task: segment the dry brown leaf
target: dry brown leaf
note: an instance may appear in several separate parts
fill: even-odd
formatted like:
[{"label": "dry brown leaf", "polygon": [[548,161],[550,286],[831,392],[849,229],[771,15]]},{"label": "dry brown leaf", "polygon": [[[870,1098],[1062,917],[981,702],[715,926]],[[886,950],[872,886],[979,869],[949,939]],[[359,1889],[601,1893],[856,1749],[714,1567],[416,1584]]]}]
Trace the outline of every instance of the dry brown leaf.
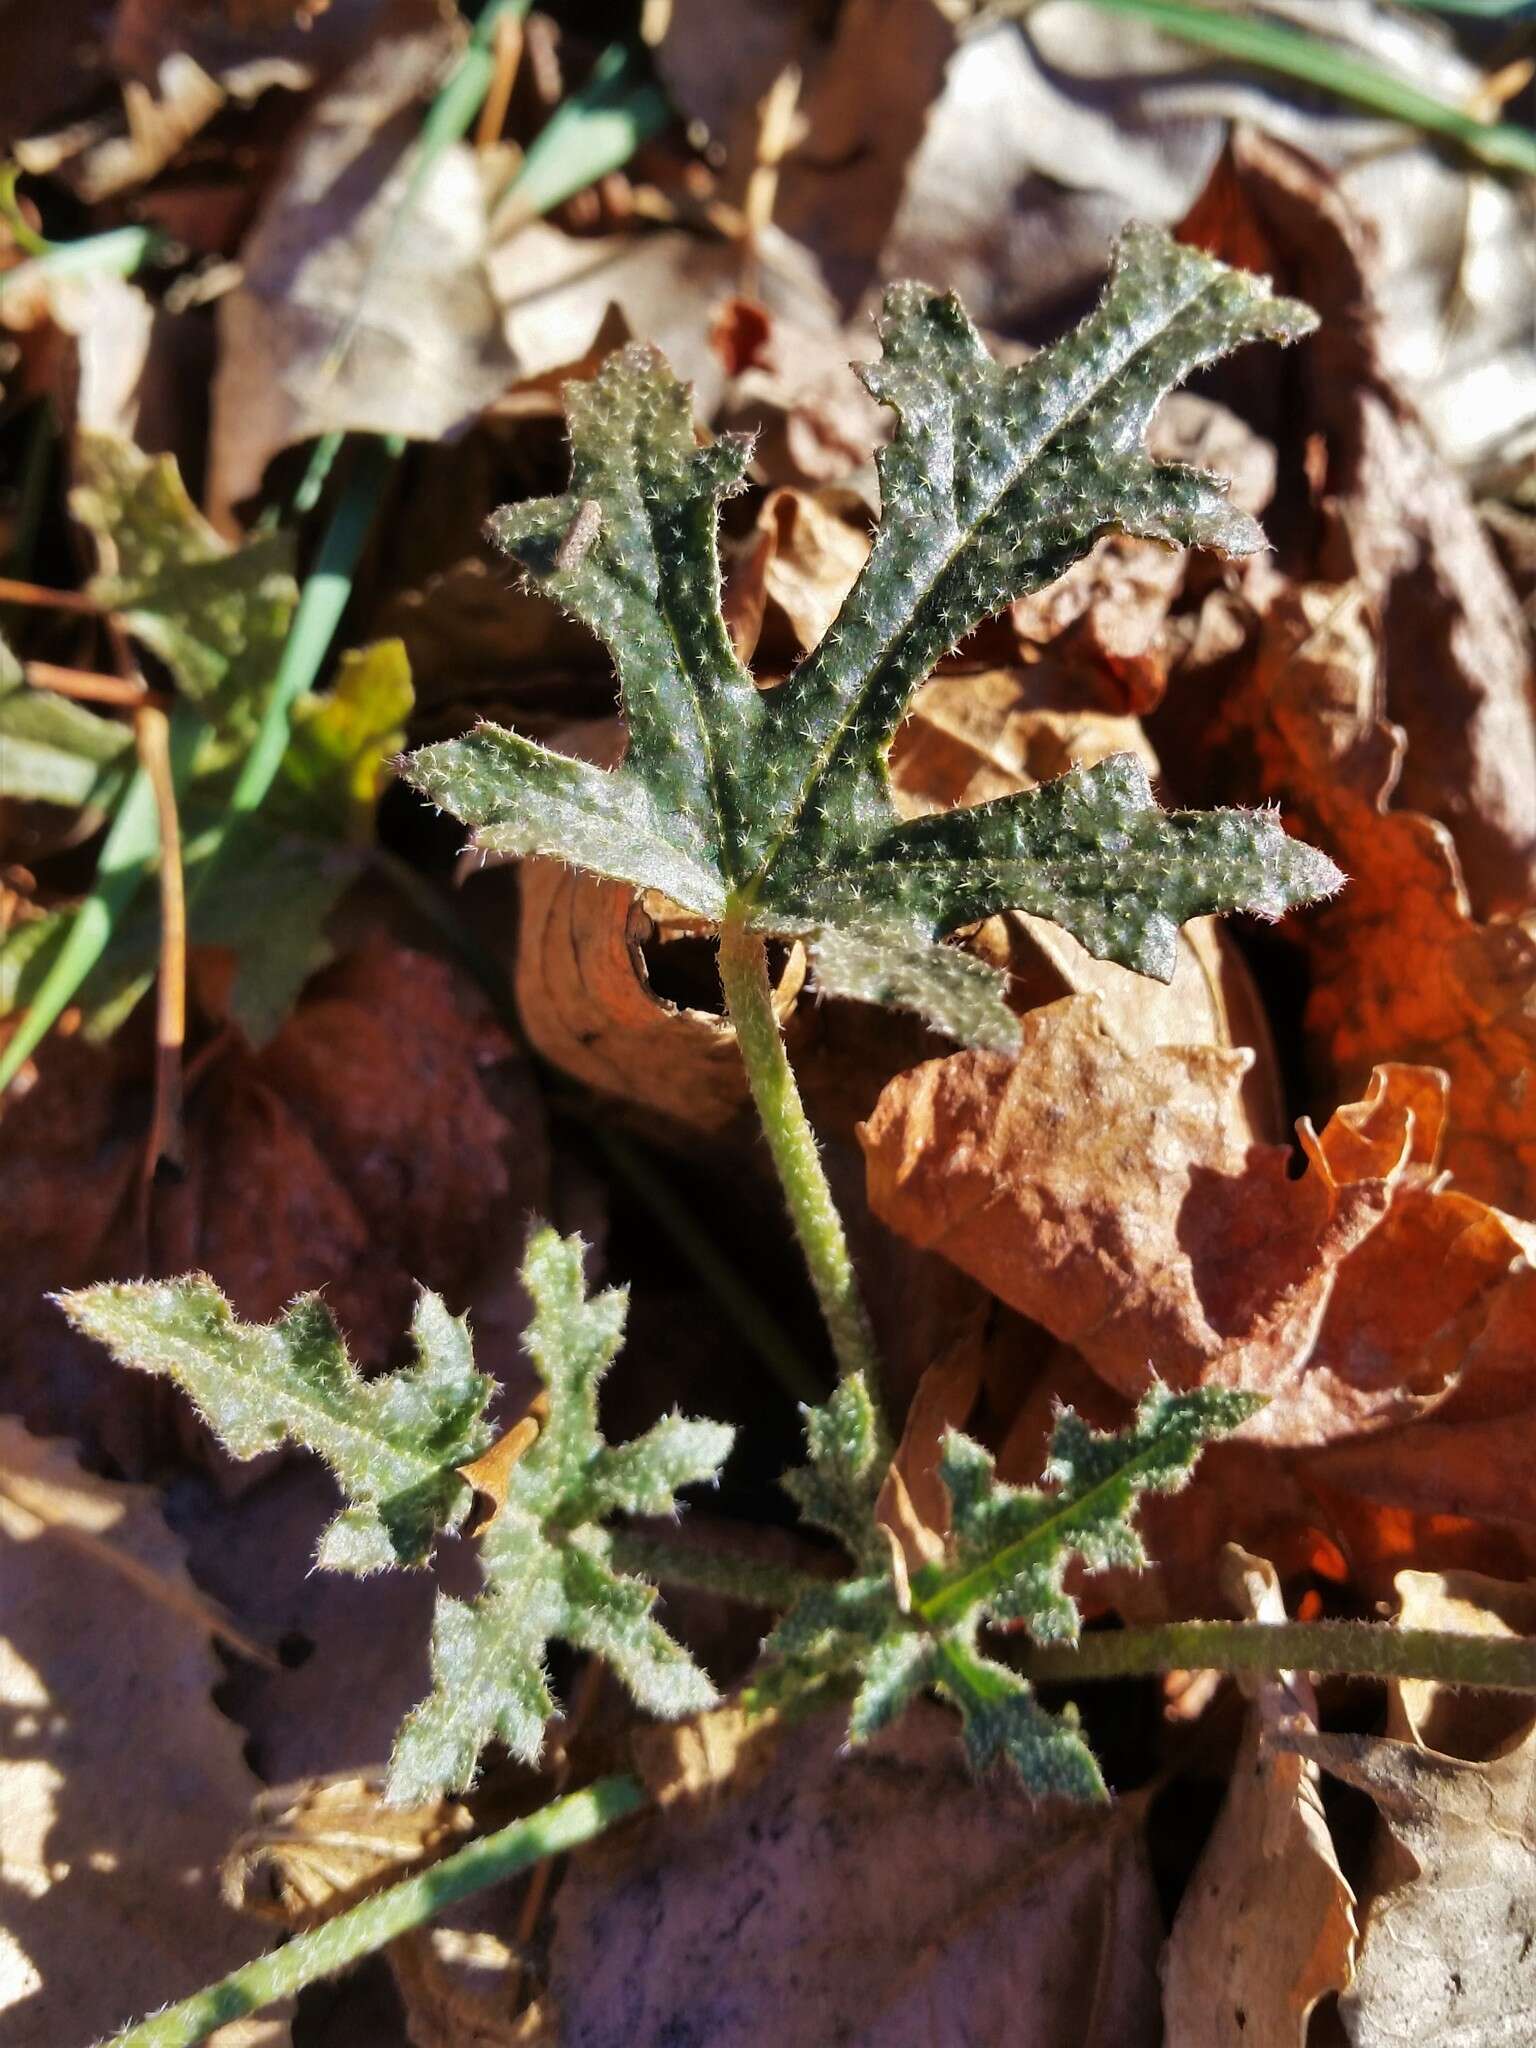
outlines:
[{"label": "dry brown leaf", "polygon": [[935,0],[848,0],[829,22],[788,0],[672,0],[668,32],[658,48],[658,64],[679,109],[706,126],[724,153],[725,190],[743,197],[757,159],[763,102],[776,80],[791,66],[800,74],[798,140],[780,164],[774,218],[789,238],[811,255],[831,291],[850,309],[877,276],[881,250],[901,200],[909,158],[918,144],[957,35]]},{"label": "dry brown leaf", "polygon": [[662,1745],[685,1761],[666,1809],[574,1858],[557,1897],[546,2009],[554,2038],[599,2048],[674,2039],[708,2040],[712,2048],[823,2048],[832,2039],[860,2048],[954,2048],[964,2041],[1005,2041],[1075,2048],[1140,2048],[1157,2040],[1155,1966],[1159,1922],[1133,1799],[1110,1813],[1032,1802],[1011,1783],[979,1785],[969,1775],[941,1709],[921,1707],[863,1752],[847,1752],[838,1716],[823,1713],[782,1737],[774,1727],[745,1728],[738,1709],[648,1736],[648,1766],[654,1779]]},{"label": "dry brown leaf", "polygon": [[[1334,1776],[1368,1795],[1379,1810],[1381,1827],[1369,1886],[1355,1983],[1341,2001],[1340,2013],[1353,2048],[1415,2048],[1424,2043],[1521,2041],[1536,2005],[1536,1731],[1525,1703],[1513,1719],[1508,1701],[1490,1725],[1473,1694],[1456,1700],[1419,1686],[1409,1697],[1395,1687],[1389,1737],[1287,1733],[1285,1738]],[[1401,1574],[1402,1625],[1464,1628],[1491,1634],[1529,1633],[1536,1624],[1536,1598],[1529,1587],[1502,1586],[1467,1573],[1440,1578]]]},{"label": "dry brown leaf", "polygon": [[[364,1580],[313,1569],[316,1535],[334,1511],[335,1491],[327,1475],[310,1460],[286,1463],[234,1496],[205,1480],[183,1479],[178,1500],[178,1526],[196,1579],[254,1634],[282,1649],[281,1668],[235,1663],[219,1695],[224,1709],[246,1734],[248,1759],[263,1778],[279,1785],[357,1771],[358,1759],[387,1756],[401,1721],[429,1688],[428,1651],[435,1586],[429,1573],[391,1573]],[[232,1828],[219,1847],[227,1851],[237,1832]],[[486,1364],[498,1362],[482,1344]]]},{"label": "dry brown leaf", "polygon": [[53,1542],[75,1549],[95,1569],[118,1573],[145,1599],[155,1600],[250,1661],[274,1667],[278,1661],[269,1647],[242,1631],[218,1605],[195,1589],[183,1571],[165,1574],[116,1537],[132,1493],[125,1485],[85,1472],[56,1441],[29,1435],[14,1418],[0,1416],[0,1502],[4,1503],[7,1534],[19,1545],[46,1535]]},{"label": "dry brown leaf", "polygon": [[479,1919],[489,1917],[489,1903],[476,1900],[390,1944],[389,1969],[404,2009],[410,2048],[556,2048],[536,2012],[518,2010],[526,1981],[524,1960],[506,1936],[513,1930],[461,1924],[477,1906]]},{"label": "dry brown leaf", "polygon": [[[728,365],[711,340],[711,314],[739,293],[745,258],[740,244],[675,228],[595,237],[571,235],[547,221],[532,221],[498,243],[490,254],[490,273],[521,379],[538,378],[594,352],[597,336],[619,316],[631,334],[643,336],[664,353],[677,375],[693,387],[696,416],[710,421],[731,383]],[[777,235],[759,284],[764,316],[811,349],[836,350],[839,380],[858,393],[840,338],[841,321],[817,278],[808,253]],[[863,407],[875,410],[866,393]]]},{"label": "dry brown leaf", "polygon": [[384,1804],[384,1773],[342,1774],[264,1790],[253,1803],[249,1825],[229,1849],[222,1866],[222,1891],[229,1906],[297,1930],[320,1924],[369,1895],[451,1852],[472,1829],[471,1813],[452,1799],[406,1808]]},{"label": "dry brown leaf", "polygon": [[[435,737],[441,731],[458,732],[473,714],[521,719],[540,715],[570,723],[572,704],[591,686],[594,710],[612,701],[612,674],[591,635],[539,592],[519,587],[481,555],[460,561],[387,599],[376,626],[380,638],[398,637],[405,644],[416,701],[412,734]],[[491,504],[488,493],[483,504],[469,504],[466,545]]]},{"label": "dry brown leaf", "polygon": [[[1286,1673],[1258,1683],[1220,1816],[1178,1910],[1163,1962],[1163,2016],[1167,2041],[1187,2048],[1306,2048],[1309,2017],[1321,1997],[1344,1990],[1351,1981],[1356,1937],[1353,1892],[1341,1872],[1323,1809],[1318,1767],[1294,1751],[1276,1751],[1270,1739],[1282,1724],[1316,1729],[1316,1695],[1305,1677]],[[1280,1624],[1288,1619],[1275,1568],[1233,1547],[1228,1553],[1227,1570],[1247,1619]]]},{"label": "dry brown leaf", "polygon": [[817,646],[841,607],[869,554],[869,531],[847,523],[823,495],[783,487],[770,493],[761,507],[752,533],[726,585],[725,609],[740,660],[748,663],[759,650],[767,664],[788,669],[801,655]]},{"label": "dry brown leaf", "polygon": [[513,380],[516,368],[486,264],[486,207],[476,160],[466,145],[446,149],[403,210],[423,110],[458,47],[458,32],[433,10],[427,21],[380,38],[312,107],[240,253],[242,283],[219,302],[220,360],[213,388],[208,493],[210,514],[221,524],[260,487],[267,463],[282,448],[325,432],[356,429],[434,441],[465,426]]},{"label": "dry brown leaf", "polygon": [[[1316,573],[1337,583],[1358,576],[1380,618],[1383,653],[1381,688],[1385,712],[1408,738],[1398,801],[1437,820],[1453,832],[1473,904],[1481,915],[1525,907],[1536,893],[1536,726],[1532,710],[1532,647],[1520,609],[1462,483],[1441,459],[1380,366],[1368,234],[1315,162],[1252,130],[1242,130],[1181,232],[1213,252],[1274,275],[1277,288],[1295,292],[1318,308],[1323,325],[1301,353],[1303,389],[1288,396],[1293,432],[1320,434],[1327,467],[1322,489],[1326,525]],[[1381,1038],[1371,1050],[1381,1058],[1393,1045]]]},{"label": "dry brown leaf", "polygon": [[1531,915],[1481,924],[1471,914],[1451,833],[1433,818],[1387,805],[1399,794],[1404,735],[1382,715],[1383,682],[1368,603],[1357,585],[1303,586],[1278,592],[1263,617],[1246,679],[1224,689],[1212,722],[1212,745],[1241,763],[1254,794],[1283,797],[1301,829],[1326,846],[1350,876],[1338,899],[1297,923],[1312,968],[1308,1023],[1327,1080],[1339,1093],[1356,1089],[1373,1063],[1387,1058],[1434,1063],[1450,1075],[1452,1108],[1443,1161],[1466,1192],[1519,1214],[1536,1214],[1536,1098],[1525,1083],[1536,1049],[1536,921]]},{"label": "dry brown leaf", "polygon": [[876,1517],[896,1539],[904,1571],[914,1571],[941,1556],[950,1525],[949,1494],[939,1472],[944,1439],[949,1429],[964,1429],[981,1390],[986,1364],[985,1313],[979,1306],[969,1319],[969,1325],[924,1372],[908,1404],[901,1437],[875,1508]]},{"label": "dry brown leaf", "polygon": [[[522,862],[516,978],[519,1012],[531,1043],[559,1068],[606,1097],[623,1099],[649,1115],[706,1137],[720,1136],[741,1118],[749,1102],[733,1029],[717,1010],[672,1002],[652,987],[644,948],[670,939],[709,946],[702,926],[657,899],[639,897],[626,885],[579,874],[552,861]],[[782,1020],[792,1010],[805,976],[804,952],[792,947],[775,990],[775,1006]],[[701,982],[700,1000],[708,1000],[708,980]]]},{"label": "dry brown leaf", "polygon": [[[219,1856],[244,1816],[257,1782],[243,1760],[241,1733],[211,1703],[222,1673],[181,1552],[149,1490],[89,1478],[64,1442],[34,1440],[9,1421],[0,1426],[0,1462],[29,1489],[25,1510],[1,1490],[0,1696],[7,1728],[0,1786],[6,1828],[0,1916],[0,2002],[8,2045],[40,2048],[90,2040],[237,1967],[262,1945],[219,1899],[215,1874]],[[221,2048],[276,2048],[288,2038],[284,2019],[270,2015],[217,2035]],[[64,1536],[71,1529],[84,1539],[104,1536],[131,1563],[141,1586],[125,1591],[124,1575]],[[163,1598],[141,1590],[149,1576],[162,1582]]]},{"label": "dry brown leaf", "polygon": [[779,310],[736,296],[723,303],[711,331],[714,348],[730,377],[716,424],[755,433],[754,469],[775,484],[816,488],[834,485],[852,491],[868,513],[879,510],[879,492],[874,463],[875,452],[890,436],[890,417],[853,373],[853,364],[872,355],[877,344],[870,324],[856,321],[843,328],[814,305],[786,312],[781,292]]},{"label": "dry brown leaf", "polygon": [[133,1191],[142,1163],[148,1109],[132,1030],[104,1052],[67,1039],[45,1048],[36,1085],[5,1107],[6,1173],[0,1177],[0,1231],[7,1246],[0,1300],[9,1331],[4,1400],[36,1426],[105,1442],[129,1470],[142,1466],[146,1430],[163,1446],[171,1407],[74,1340],[47,1294],[94,1280],[148,1271],[209,1270],[249,1320],[267,1320],[302,1290],[322,1287],[364,1364],[385,1363],[408,1325],[418,1278],[462,1305],[520,1217],[548,1201],[543,1113],[528,1074],[470,986],[438,960],[375,938],[314,979],[280,1033],[258,1054],[215,1040],[187,1098],[185,1179],[157,1189],[148,1252],[135,1223]]},{"label": "dry brown leaf", "polygon": [[[1245,1056],[1208,1047],[1163,1047],[1131,1056],[1090,1001],[1078,997],[1027,1015],[1018,1061],[971,1052],[932,1062],[890,1083],[863,1132],[874,1213],[922,1247],[939,1250],[997,1295],[1071,1345],[1120,1393],[1138,1393],[1154,1370],[1175,1387],[1203,1383],[1251,1387],[1273,1397],[1247,1436],[1308,1449],[1435,1417],[1529,1411],[1528,1355],[1536,1295],[1525,1228],[1440,1182],[1438,1160],[1445,1110],[1445,1078],[1429,1068],[1381,1067],[1364,1100],[1340,1110],[1321,1134],[1299,1126],[1308,1171],[1293,1180],[1286,1149],[1248,1144],[1236,1109]],[[1487,1494],[1472,1461],[1440,1459],[1434,1508],[1464,1512]],[[1486,1508],[1502,1520],[1536,1516],[1536,1493],[1528,1476]]]},{"label": "dry brown leaf", "polygon": [[496,1237],[500,1204],[528,1206],[543,1194],[543,1132],[537,1103],[526,1088],[517,1104],[519,1186],[509,1179],[512,1131],[487,1087],[493,1067],[510,1060],[511,1045],[463,980],[439,960],[374,939],[316,978],[278,1035],[257,1055],[234,1054],[208,1071],[205,1102],[189,1124],[187,1178],[164,1200],[158,1251],[168,1270],[209,1270],[248,1320],[268,1319],[298,1290],[320,1286],[363,1361],[383,1360],[407,1326],[417,1281],[459,1300]]}]

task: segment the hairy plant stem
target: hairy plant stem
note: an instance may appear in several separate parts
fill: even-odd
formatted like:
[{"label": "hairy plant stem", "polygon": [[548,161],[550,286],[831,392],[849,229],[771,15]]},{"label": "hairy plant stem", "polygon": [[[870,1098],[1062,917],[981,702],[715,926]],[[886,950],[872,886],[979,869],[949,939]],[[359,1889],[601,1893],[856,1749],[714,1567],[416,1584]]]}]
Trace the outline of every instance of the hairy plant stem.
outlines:
[{"label": "hairy plant stem", "polygon": [[773,1004],[764,939],[731,916],[721,924],[718,969],[749,1085],[830,1336],[840,1374],[863,1373],[873,1398],[880,1399],[879,1360],[843,1228],[784,1046]]},{"label": "hairy plant stem", "polygon": [[579,1846],[645,1804],[645,1789],[632,1776],[607,1777],[467,1846],[451,1857],[380,1893],[158,2014],[114,2036],[102,2048],[193,2048],[219,2027],[290,1996],[427,1921],[455,1901],[520,1872],[547,1857]]},{"label": "hairy plant stem", "polygon": [[827,1587],[835,1579],[790,1565],[755,1558],[738,1550],[711,1548],[621,1526],[612,1531],[612,1561],[617,1568],[666,1585],[684,1587],[767,1609],[787,1609],[806,1592]]},{"label": "hairy plant stem", "polygon": [[[1027,1646],[1009,1659],[1023,1676],[1037,1683],[1063,1683],[1145,1675],[1176,1669],[1204,1669],[1269,1676],[1292,1669],[1323,1675],[1416,1679],[1502,1691],[1536,1691],[1536,1638],[1479,1636],[1447,1631],[1393,1628],[1379,1623],[1341,1621],[1279,1624],[1231,1621],[1193,1621],[1085,1634],[1076,1645]],[[759,1561],[734,1550],[707,1549],[658,1534],[622,1528],[613,1531],[613,1563],[654,1581],[713,1593],[748,1604],[785,1609],[804,1593],[827,1586],[829,1578],[793,1565]]]},{"label": "hairy plant stem", "polygon": [[1503,1691],[1536,1691],[1536,1638],[1479,1636],[1447,1631],[1395,1628],[1367,1622],[1267,1623],[1200,1621],[1090,1633],[1075,1646],[1031,1646],[1016,1661],[1020,1672],[1033,1682],[1062,1682],[1140,1675],[1175,1669],[1206,1669],[1263,1676],[1294,1669],[1315,1674],[1426,1680]]}]

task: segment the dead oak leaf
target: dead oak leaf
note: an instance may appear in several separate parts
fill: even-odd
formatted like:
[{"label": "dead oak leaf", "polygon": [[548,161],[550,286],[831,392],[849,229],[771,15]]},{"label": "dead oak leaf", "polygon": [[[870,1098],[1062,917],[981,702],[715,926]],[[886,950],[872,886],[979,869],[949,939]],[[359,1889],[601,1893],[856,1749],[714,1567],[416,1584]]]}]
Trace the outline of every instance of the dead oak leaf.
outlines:
[{"label": "dead oak leaf", "polygon": [[1521,1214],[1536,1214],[1536,1098],[1527,1081],[1536,1053],[1536,916],[1481,922],[1472,916],[1452,836],[1441,823],[1414,811],[1388,809],[1403,759],[1403,735],[1379,716],[1380,662],[1368,610],[1357,586],[1306,586],[1279,596],[1266,615],[1249,682],[1230,696],[1221,720],[1228,738],[1251,756],[1262,795],[1284,795],[1350,874],[1350,887],[1310,921],[1303,938],[1313,971],[1307,1024],[1329,1074],[1340,1087],[1353,1087],[1371,1062],[1387,1056],[1442,1066],[1451,1079],[1453,1109],[1444,1161],[1466,1192]]},{"label": "dead oak leaf", "polygon": [[1381,619],[1384,710],[1407,734],[1399,800],[1450,829],[1479,914],[1522,908],[1536,883],[1536,724],[1531,717],[1532,651],[1518,605],[1464,484],[1438,452],[1383,367],[1369,231],[1351,211],[1337,185],[1310,158],[1255,130],[1243,128],[1180,231],[1183,239],[1274,276],[1279,287],[1301,295],[1323,315],[1318,332],[1268,395],[1273,410],[1296,440],[1309,433],[1322,454],[1321,537],[1316,573],[1336,583],[1358,577]]},{"label": "dead oak leaf", "polygon": [[[1382,1067],[1363,1101],[1341,1108],[1322,1133],[1299,1126],[1308,1169],[1293,1180],[1287,1148],[1249,1144],[1237,1109],[1246,1056],[1212,1047],[1160,1047],[1131,1056],[1109,1031],[1092,1002],[1077,997],[1028,1014],[1019,1061],[970,1052],[926,1064],[888,1084],[862,1133],[872,1210],[909,1240],[942,1253],[1007,1303],[1073,1346],[1113,1388],[1135,1396],[1155,1369],[1171,1386],[1232,1385],[1273,1396],[1246,1433],[1275,1445],[1308,1449],[1364,1436],[1470,1398],[1469,1368],[1482,1368],[1487,1398],[1510,1394],[1518,1366],[1500,1332],[1532,1314],[1527,1235],[1518,1224],[1438,1182],[1445,1079],[1430,1068]],[[1504,1516],[1536,1513],[1528,1480],[1502,1506]],[[1466,1475],[1444,1471],[1443,1489]]]},{"label": "dead oak leaf", "polygon": [[[543,1201],[545,1157],[541,1107],[505,1035],[444,962],[375,936],[316,977],[277,1035],[258,1052],[232,1041],[215,1045],[187,1097],[185,1179],[156,1190],[149,1256],[134,1219],[133,1190],[142,1159],[147,1108],[131,1042],[103,1052],[66,1040],[44,1051],[37,1083],[5,1113],[8,1171],[0,1180],[0,1230],[7,1244],[0,1308],[8,1323],[7,1401],[38,1426],[90,1436],[106,1430],[114,1454],[132,1468],[144,1452],[135,1432],[158,1411],[152,1394],[126,1399],[121,1376],[96,1369],[44,1296],[104,1278],[207,1269],[247,1320],[270,1320],[296,1294],[323,1287],[356,1356],[369,1368],[384,1363],[409,1320],[417,1278],[460,1305],[518,1207]],[[204,995],[216,1007],[206,954],[196,965]]]}]

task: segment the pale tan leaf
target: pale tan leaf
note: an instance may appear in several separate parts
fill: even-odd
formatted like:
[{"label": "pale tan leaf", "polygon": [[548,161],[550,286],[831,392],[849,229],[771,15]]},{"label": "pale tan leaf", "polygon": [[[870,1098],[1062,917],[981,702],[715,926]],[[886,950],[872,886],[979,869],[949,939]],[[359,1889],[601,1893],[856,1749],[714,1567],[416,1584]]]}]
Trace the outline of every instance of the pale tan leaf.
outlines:
[{"label": "pale tan leaf", "polygon": [[[56,2048],[96,2037],[229,1971],[263,1945],[218,1896],[217,1861],[258,1787],[242,1756],[242,1734],[213,1705],[212,1690],[224,1675],[210,1645],[208,1619],[151,1491],[87,1477],[64,1442],[38,1442],[9,1421],[0,1426],[0,1466],[10,1483],[0,1495],[0,1696],[8,1731],[0,1776],[6,1846],[0,1884],[0,2007],[7,2048]],[[270,2014],[217,2036],[222,2048],[277,2048],[288,2038],[283,2018]],[[103,1559],[108,1544],[133,1566],[134,1585]],[[159,1581],[171,1597],[149,1596],[149,1581]]]},{"label": "pale tan leaf", "polygon": [[[1276,1751],[1269,1740],[1278,1727],[1298,1720],[1315,1728],[1316,1699],[1309,1681],[1295,1674],[1282,1674],[1257,1686],[1221,1814],[1179,1908],[1163,1963],[1163,2013],[1167,2041],[1191,2048],[1305,2048],[1310,2016],[1321,1997],[1347,1988],[1352,1976],[1355,1933],[1353,1892],[1341,1872],[1323,1808],[1318,1767],[1293,1751]],[[1232,1547],[1227,1556],[1231,1573],[1245,1593],[1246,1618],[1274,1623],[1287,1619],[1275,1568]]]},{"label": "pale tan leaf", "polygon": [[[1536,2007],[1536,1733],[1527,1703],[1514,1722],[1506,1712],[1493,1725],[1455,1700],[1415,1687],[1409,1702],[1396,1693],[1390,1725],[1405,1738],[1291,1733],[1285,1737],[1332,1775],[1368,1794],[1380,1812],[1380,1831],[1370,1879],[1356,1979],[1339,2011],[1353,2048],[1424,2048],[1424,2044],[1519,2042]],[[1495,1634],[1530,1633],[1536,1613],[1531,1589],[1460,1575],[1402,1574],[1403,1625],[1455,1626]],[[1415,1734],[1416,1728],[1434,1735],[1433,1748]]]}]

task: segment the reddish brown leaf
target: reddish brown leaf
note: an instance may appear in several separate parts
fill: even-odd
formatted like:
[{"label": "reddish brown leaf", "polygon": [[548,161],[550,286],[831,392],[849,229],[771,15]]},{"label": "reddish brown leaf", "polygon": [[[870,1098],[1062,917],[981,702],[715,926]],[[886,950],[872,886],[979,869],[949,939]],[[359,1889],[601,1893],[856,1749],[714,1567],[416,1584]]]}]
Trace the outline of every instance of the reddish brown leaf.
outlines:
[{"label": "reddish brown leaf", "polygon": [[[1047,1326],[1123,1394],[1138,1392],[1154,1371],[1176,1387],[1204,1383],[1250,1387],[1273,1396],[1249,1437],[1303,1449],[1370,1438],[1396,1424],[1405,1436],[1449,1418],[1529,1406],[1518,1356],[1530,1346],[1536,1300],[1524,1227],[1441,1183],[1438,1165],[1446,1084],[1433,1069],[1382,1067],[1365,1099],[1338,1112],[1321,1134],[1299,1127],[1308,1168],[1293,1179],[1286,1149],[1247,1144],[1235,1119],[1243,1056],[1210,1048],[1164,1047],[1130,1057],[1089,1003],[1078,998],[1028,1015],[1018,1061],[970,1052],[927,1064],[889,1084],[864,1131],[872,1208],[915,1243],[940,1251],[1012,1306]],[[1412,1505],[1466,1513],[1468,1489],[1490,1506],[1476,1467],[1444,1459]],[[1536,1516],[1532,1481],[1503,1470],[1502,1517]]]}]

